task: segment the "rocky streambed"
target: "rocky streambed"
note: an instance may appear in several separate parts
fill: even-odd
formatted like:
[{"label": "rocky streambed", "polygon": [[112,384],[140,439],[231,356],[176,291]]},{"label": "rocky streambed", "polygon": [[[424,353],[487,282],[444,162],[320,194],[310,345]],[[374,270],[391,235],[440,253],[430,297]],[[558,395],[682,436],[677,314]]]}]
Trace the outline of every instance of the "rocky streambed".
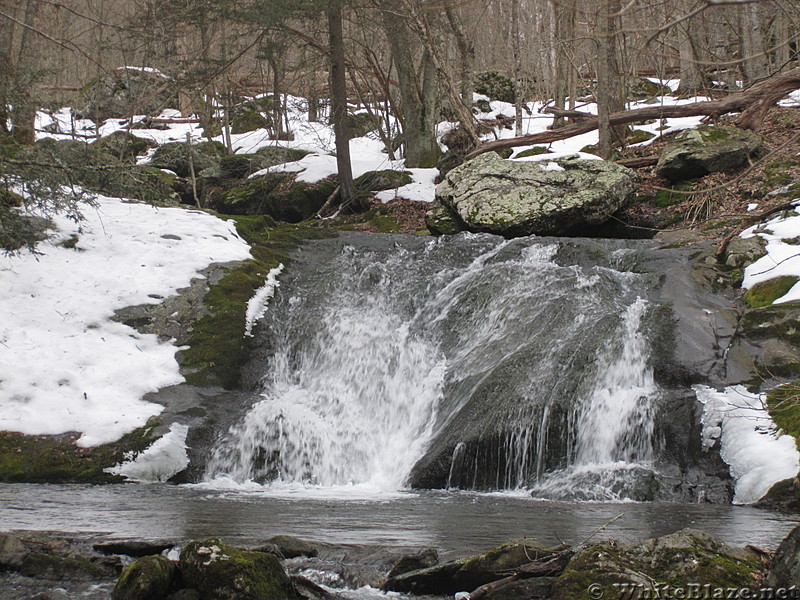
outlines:
[{"label": "rocky streambed", "polygon": [[574,544],[546,544],[530,538],[515,539],[475,554],[449,559],[440,556],[437,548],[325,543],[280,534],[243,548],[213,536],[180,544],[173,540],[147,541],[138,539],[103,541],[87,536],[26,532],[0,533],[0,589],[7,600],[73,598],[128,600],[173,600],[202,599],[251,600],[378,598],[389,592],[426,597],[464,597],[500,600],[630,598],[794,598],[800,581],[800,528],[793,529],[773,553],[753,545],[737,548],[702,530],[687,528],[665,536],[635,541],[604,539],[600,531]]}]

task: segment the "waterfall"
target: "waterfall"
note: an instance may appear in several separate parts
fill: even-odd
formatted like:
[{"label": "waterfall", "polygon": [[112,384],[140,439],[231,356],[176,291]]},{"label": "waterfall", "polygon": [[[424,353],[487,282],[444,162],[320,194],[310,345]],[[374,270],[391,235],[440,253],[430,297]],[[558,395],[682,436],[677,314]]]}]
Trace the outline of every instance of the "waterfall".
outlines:
[{"label": "waterfall", "polygon": [[336,239],[313,242],[300,251],[281,277],[280,287],[255,332],[262,348],[250,368],[260,373],[251,408],[221,436],[206,469],[206,478],[226,477],[241,482],[254,481],[269,485],[288,483],[325,487],[363,485],[390,491],[409,486],[487,489],[533,489],[546,494],[547,482],[574,480],[575,485],[616,487],[615,481],[578,481],[576,470],[599,467],[632,473],[653,463],[653,418],[659,392],[649,368],[647,340],[640,329],[649,309],[645,299],[659,280],[638,267],[647,243],[537,238],[507,240],[484,234],[427,239],[416,237],[345,234]]}]

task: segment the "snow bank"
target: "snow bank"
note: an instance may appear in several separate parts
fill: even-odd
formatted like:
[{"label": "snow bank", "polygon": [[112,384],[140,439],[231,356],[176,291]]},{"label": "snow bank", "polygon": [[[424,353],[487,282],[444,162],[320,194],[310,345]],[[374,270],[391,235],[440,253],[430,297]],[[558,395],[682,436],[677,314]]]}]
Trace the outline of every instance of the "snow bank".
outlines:
[{"label": "snow bank", "polygon": [[[145,424],[148,418],[161,412],[161,406],[141,400],[145,394],[182,381],[174,355],[178,348],[112,320],[115,310],[138,304],[157,303],[186,285],[211,263],[248,259],[249,246],[237,236],[233,225],[200,211],[164,208],[100,197],[97,210],[86,209],[86,220],[78,226],[62,216],[55,219],[59,234],[39,245],[37,254],[0,257],[0,387],[0,429],[28,434],[55,434],[76,431],[82,434],[77,444],[85,447],[110,442]],[[74,250],[58,244],[73,234],[79,235]]]},{"label": "snow bank", "polygon": [[157,440],[145,450],[139,453],[134,453],[127,457],[126,461],[113,467],[104,470],[109,473],[123,476],[133,481],[140,482],[165,482],[174,475],[185,469],[189,463],[186,442],[189,427],[183,424],[173,423],[170,428],[169,432]]},{"label": "snow bank", "polygon": [[[800,234],[800,215],[796,215],[786,218],[782,216],[772,219],[765,224],[752,227],[744,231],[740,236],[747,238],[758,235],[767,241],[766,250],[767,254],[748,266],[745,271],[742,287],[748,289],[759,283],[783,276],[793,276],[800,277],[800,247],[794,243],[788,243],[784,240],[795,240]],[[800,283],[793,286],[785,295],[775,300],[775,304],[800,300]],[[800,209],[794,209],[797,214]]]},{"label": "snow bank", "polygon": [[796,476],[800,467],[800,459],[794,439],[789,435],[782,435],[775,430],[775,425],[767,413],[762,396],[751,394],[741,386],[729,387],[720,392],[706,386],[697,385],[693,388],[699,400],[704,404],[703,425],[703,443],[705,448],[710,448],[718,439],[721,447],[720,453],[722,458],[730,467],[731,474],[735,481],[734,504],[747,504],[758,501],[776,482]]}]

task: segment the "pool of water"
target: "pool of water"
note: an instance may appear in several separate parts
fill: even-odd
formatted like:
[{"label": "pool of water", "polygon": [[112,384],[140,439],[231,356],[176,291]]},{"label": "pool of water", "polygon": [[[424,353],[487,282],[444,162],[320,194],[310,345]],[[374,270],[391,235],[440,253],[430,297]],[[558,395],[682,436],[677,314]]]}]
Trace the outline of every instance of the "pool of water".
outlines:
[{"label": "pool of water", "polygon": [[528,537],[547,543],[578,543],[592,536],[632,541],[668,534],[686,527],[702,529],[734,545],[754,544],[772,550],[799,521],[796,517],[741,506],[667,503],[566,503],[539,501],[522,494],[486,494],[459,492],[413,492],[371,496],[362,493],[348,496],[345,489],[334,493],[303,491],[229,490],[187,486],[121,484],[101,486],[69,485],[4,484],[0,486],[0,530],[19,529],[97,534],[101,537],[189,540],[215,534],[236,544],[255,544],[280,532],[327,543],[393,546],[435,546],[444,559],[475,553],[513,538]]}]

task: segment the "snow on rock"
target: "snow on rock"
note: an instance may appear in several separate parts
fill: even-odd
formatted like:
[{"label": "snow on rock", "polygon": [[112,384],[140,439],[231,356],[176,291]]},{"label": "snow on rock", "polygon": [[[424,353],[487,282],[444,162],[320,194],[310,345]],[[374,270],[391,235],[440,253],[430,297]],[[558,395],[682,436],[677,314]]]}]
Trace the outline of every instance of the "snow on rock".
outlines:
[{"label": "snow on rock", "polygon": [[[800,247],[793,243],[789,243],[783,240],[793,240],[800,235],[800,215],[796,214],[786,218],[780,216],[773,219],[764,224],[752,227],[744,231],[741,235],[746,238],[758,235],[767,241],[766,250],[768,254],[746,267],[742,287],[748,289],[759,283],[783,276],[795,276],[800,277]],[[776,304],[800,300],[800,283],[793,286],[785,295],[775,300]],[[800,209],[794,209],[797,214]]]},{"label": "snow on rock", "polygon": [[269,302],[273,297],[276,289],[280,284],[277,279],[284,269],[283,262],[278,267],[271,269],[267,276],[265,284],[258,289],[252,298],[248,302],[246,312],[245,336],[252,336],[252,329],[256,321],[265,314]]},{"label": "snow on rock", "polygon": [[189,429],[187,425],[173,423],[167,433],[142,452],[126,456],[127,461],[104,470],[109,473],[125,477],[130,480],[138,482],[164,482],[187,467],[189,463],[189,458],[187,452],[186,439]]},{"label": "snow on rock", "polygon": [[793,437],[776,432],[774,424],[766,411],[763,396],[751,394],[741,386],[729,387],[720,392],[706,386],[698,385],[693,387],[698,399],[704,404],[703,425],[703,443],[705,448],[710,448],[718,439],[722,459],[729,465],[731,474],[735,481],[734,504],[746,504],[757,502],[776,482],[796,476],[800,467],[800,458]]},{"label": "snow on rock", "polygon": [[[37,434],[82,433],[78,445],[85,447],[111,442],[145,423],[149,417],[161,413],[162,406],[141,400],[145,394],[182,381],[174,355],[178,348],[112,320],[115,309],[146,303],[154,304],[185,286],[211,263],[249,259],[249,246],[237,236],[233,225],[201,211],[157,207],[99,196],[96,209],[87,209],[79,227],[62,215],[55,219],[59,232],[37,247],[38,254],[0,257],[0,401],[0,430]],[[58,244],[74,233],[79,237],[74,250]]]}]

